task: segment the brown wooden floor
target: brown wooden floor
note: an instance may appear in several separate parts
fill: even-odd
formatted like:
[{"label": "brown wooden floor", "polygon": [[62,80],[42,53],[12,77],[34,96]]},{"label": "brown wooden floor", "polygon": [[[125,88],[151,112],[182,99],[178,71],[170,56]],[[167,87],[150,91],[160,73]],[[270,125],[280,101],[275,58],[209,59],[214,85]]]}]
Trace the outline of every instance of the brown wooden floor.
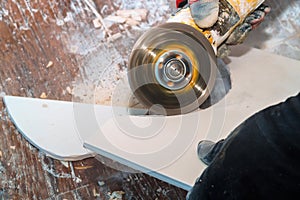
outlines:
[{"label": "brown wooden floor", "polygon": [[[83,55],[67,52],[64,40],[71,32],[81,33],[85,39],[98,41],[94,34],[89,34],[89,29],[83,28],[82,23],[93,29],[92,21],[94,17],[93,13],[88,10],[83,0],[44,0],[40,1],[32,0],[1,0],[0,5],[0,90],[1,94],[31,97],[40,97],[44,92],[48,99],[64,100],[71,101],[72,97],[66,88],[70,87],[81,69],[79,63]],[[133,174],[121,172],[110,168],[93,158],[71,163],[63,164],[59,161],[48,158],[43,155],[20,135],[10,120],[1,100],[0,105],[0,199],[109,199],[109,194],[115,191],[124,191],[123,199],[184,199],[187,192],[143,174]],[[107,1],[97,0],[96,4],[99,10],[103,7],[104,3],[111,5],[110,10],[116,6]],[[51,67],[46,67],[50,61],[54,62]],[[72,17],[74,21],[67,21]],[[61,22],[62,18],[67,20]]]}]

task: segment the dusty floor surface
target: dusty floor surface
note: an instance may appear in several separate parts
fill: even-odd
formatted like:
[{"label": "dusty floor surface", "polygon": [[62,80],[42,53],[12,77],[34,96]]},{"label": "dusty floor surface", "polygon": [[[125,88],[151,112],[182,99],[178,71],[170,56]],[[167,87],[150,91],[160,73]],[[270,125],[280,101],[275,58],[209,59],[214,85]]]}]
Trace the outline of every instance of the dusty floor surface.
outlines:
[{"label": "dusty floor surface", "polygon": [[[58,1],[50,0],[39,1],[35,0],[2,0],[0,4],[0,95],[12,95],[93,103],[110,104],[113,93],[117,85],[121,85],[126,72],[128,56],[135,41],[140,34],[149,28],[165,21],[174,8],[174,1],[150,0],[135,1],[131,0],[97,0],[93,2],[81,0]],[[62,162],[48,158],[27,142],[17,131],[9,119],[2,101],[0,107],[0,198],[7,199],[174,199],[184,199],[187,192],[143,174],[127,173],[110,168],[111,161],[103,159],[88,159],[77,162]],[[300,60],[300,23],[299,18],[300,4],[299,0],[284,1],[266,0],[273,9],[261,26],[250,34],[245,44],[288,57]],[[146,19],[141,16],[131,16],[126,22],[117,20],[118,10],[145,8],[147,13]],[[93,22],[97,17],[97,13],[101,14],[105,21],[106,28],[95,28]],[[113,39],[109,41],[105,34],[110,35]],[[113,15],[115,21],[111,21]]]}]

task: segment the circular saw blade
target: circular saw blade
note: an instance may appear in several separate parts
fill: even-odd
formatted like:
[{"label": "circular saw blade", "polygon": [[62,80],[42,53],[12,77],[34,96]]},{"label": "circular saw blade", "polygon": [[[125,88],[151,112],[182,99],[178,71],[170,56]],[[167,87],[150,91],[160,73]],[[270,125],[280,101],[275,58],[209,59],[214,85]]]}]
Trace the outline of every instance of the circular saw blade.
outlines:
[{"label": "circular saw blade", "polygon": [[211,45],[202,33],[190,26],[179,23],[167,23],[151,29],[141,36],[136,43],[132,51],[129,61],[128,77],[130,86],[134,94],[139,101],[147,107],[155,114],[172,115],[188,113],[198,108],[207,98],[214,84],[216,75],[216,57]]}]

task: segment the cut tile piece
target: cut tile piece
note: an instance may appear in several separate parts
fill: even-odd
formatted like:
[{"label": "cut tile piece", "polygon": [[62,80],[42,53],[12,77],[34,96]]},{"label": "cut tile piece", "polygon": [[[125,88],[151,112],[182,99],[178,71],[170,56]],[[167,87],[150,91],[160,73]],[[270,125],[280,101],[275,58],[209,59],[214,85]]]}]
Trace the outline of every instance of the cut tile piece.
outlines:
[{"label": "cut tile piece", "polygon": [[104,121],[112,118],[115,113],[122,114],[130,112],[134,114],[144,114],[148,111],[140,109],[132,109],[117,107],[112,109],[112,107],[100,105],[86,104],[71,102],[50,100],[10,96],[5,96],[3,99],[10,117],[22,135],[33,145],[51,157],[60,160],[69,161],[80,160],[85,158],[94,156],[95,153],[83,147],[83,139],[95,134],[99,126],[88,126],[96,117],[92,114],[96,113],[100,115],[96,118]]}]

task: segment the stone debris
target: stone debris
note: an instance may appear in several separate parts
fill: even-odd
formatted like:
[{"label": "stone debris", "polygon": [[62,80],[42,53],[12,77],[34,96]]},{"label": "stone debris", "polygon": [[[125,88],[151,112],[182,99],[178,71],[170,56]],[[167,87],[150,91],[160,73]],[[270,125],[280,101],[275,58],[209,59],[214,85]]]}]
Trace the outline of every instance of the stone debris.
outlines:
[{"label": "stone debris", "polygon": [[107,194],[109,198],[109,200],[122,200],[122,196],[126,193],[123,191],[113,191],[115,192],[110,193],[112,192],[108,192]]},{"label": "stone debris", "polygon": [[111,42],[112,42],[122,37],[122,34],[119,32],[113,35],[110,35],[112,36],[108,39],[110,43]]},{"label": "stone debris", "polygon": [[41,99],[46,99],[47,97],[46,93],[44,91],[40,96]]},{"label": "stone debris", "polygon": [[101,22],[99,18],[97,18],[93,20],[93,22],[94,28],[98,29],[102,27],[102,26]]},{"label": "stone debris", "polygon": [[94,167],[92,166],[75,166],[74,169],[79,170],[84,170],[89,169]]},{"label": "stone debris", "polygon": [[146,21],[147,20],[148,10],[144,9],[133,9],[129,10],[118,10],[114,13],[113,14],[106,17],[105,20],[112,21],[116,23],[120,23],[121,24],[125,23],[131,26],[137,26],[142,22]]},{"label": "stone debris", "polygon": [[60,161],[60,163],[64,165],[64,167],[69,168],[69,162],[64,161]]},{"label": "stone debris", "polygon": [[125,23],[126,22],[126,18],[121,17],[121,16],[110,15],[108,16],[107,16],[104,20],[116,23]]},{"label": "stone debris", "polygon": [[93,187],[93,196],[96,197],[100,197],[100,193],[97,192],[95,187],[94,189]]},{"label": "stone debris", "polygon": [[126,20],[126,24],[130,25],[131,26],[137,26],[141,23],[140,22],[134,19],[129,18]]},{"label": "stone debris", "polygon": [[49,61],[46,67],[47,68],[48,68],[52,67],[54,63],[52,62],[54,61]]},{"label": "stone debris", "polygon": [[148,11],[147,9],[132,9],[130,10],[119,10],[115,13],[119,16],[126,18],[131,18],[138,21],[145,21],[147,19]]},{"label": "stone debris", "polygon": [[95,29],[103,29],[104,33],[104,38],[107,39],[107,42],[113,42],[123,37],[123,35],[124,35],[128,34],[128,30],[133,29],[135,30],[144,29],[146,24],[148,24],[148,16],[149,12],[147,9],[135,8],[133,9],[121,9],[117,10],[109,15],[104,17],[99,13],[95,14],[96,18],[93,20],[93,24]]},{"label": "stone debris", "polygon": [[68,94],[72,95],[73,94],[73,90],[68,86],[67,88],[66,86],[66,92],[67,90]]},{"label": "stone debris", "polygon": [[84,0],[84,1],[94,14],[96,17],[95,21],[94,19],[93,22],[93,23],[96,29],[97,28],[103,27],[104,30],[108,36],[110,36],[110,32],[106,26],[103,19],[102,15],[98,12],[95,5],[93,1],[89,0]]},{"label": "stone debris", "polygon": [[147,21],[148,11],[147,9],[125,9],[123,10],[118,10],[115,12],[107,16],[101,20],[98,18],[94,19],[93,22],[95,28],[100,28],[104,25],[101,23],[104,23],[105,27],[110,30],[105,30],[108,31],[112,31],[111,29],[116,25],[127,25],[131,27],[134,27],[142,25],[140,24]]},{"label": "stone debris", "polygon": [[98,181],[98,185],[101,187],[105,185],[105,182],[103,181]]}]

